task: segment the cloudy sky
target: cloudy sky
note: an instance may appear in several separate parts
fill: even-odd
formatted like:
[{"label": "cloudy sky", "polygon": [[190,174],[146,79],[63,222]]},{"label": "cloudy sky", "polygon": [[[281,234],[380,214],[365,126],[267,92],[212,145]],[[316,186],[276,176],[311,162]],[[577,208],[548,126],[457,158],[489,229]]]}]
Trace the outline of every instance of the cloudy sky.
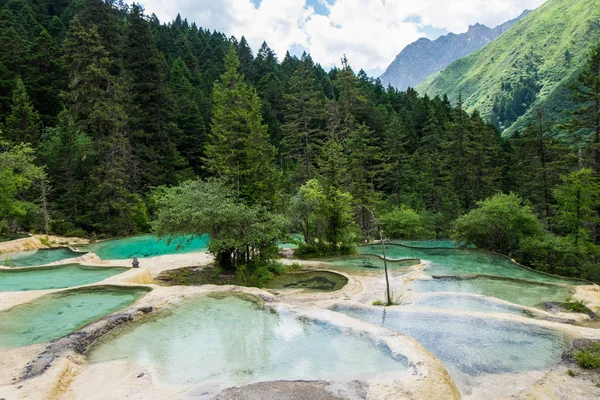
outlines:
[{"label": "cloudy sky", "polygon": [[138,0],[145,7],[147,15],[156,14],[163,23],[173,20],[178,12],[190,22],[195,22],[203,28],[214,29],[239,38],[244,35],[255,52],[265,39],[281,60],[287,51],[299,55],[305,50],[310,53],[315,61],[328,68],[338,64],[342,55],[346,54],[351,64],[356,71],[362,68],[371,76],[378,76],[405,46],[421,37],[435,38],[449,32],[466,32],[468,26],[478,22],[493,27],[517,16],[525,9],[534,9],[546,0]]}]

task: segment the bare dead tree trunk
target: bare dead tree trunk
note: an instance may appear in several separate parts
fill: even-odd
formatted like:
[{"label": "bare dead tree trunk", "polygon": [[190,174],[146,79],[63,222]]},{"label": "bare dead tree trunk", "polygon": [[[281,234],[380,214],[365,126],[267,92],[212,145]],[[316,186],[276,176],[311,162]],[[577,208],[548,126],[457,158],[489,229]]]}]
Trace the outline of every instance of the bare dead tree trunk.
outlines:
[{"label": "bare dead tree trunk", "polygon": [[50,218],[48,208],[48,203],[47,198],[52,189],[49,184],[48,179],[46,175],[44,175],[41,180],[40,185],[40,202],[44,227],[44,231],[47,237],[49,233],[49,228]]},{"label": "bare dead tree trunk", "polygon": [[378,231],[381,244],[382,248],[382,251],[384,266],[386,285],[386,305],[390,307],[393,303],[392,302],[390,289],[388,269],[387,264],[387,260],[385,246],[385,241],[382,230],[381,225],[378,219],[372,210],[365,206],[362,207],[368,211],[369,211],[373,218]]}]

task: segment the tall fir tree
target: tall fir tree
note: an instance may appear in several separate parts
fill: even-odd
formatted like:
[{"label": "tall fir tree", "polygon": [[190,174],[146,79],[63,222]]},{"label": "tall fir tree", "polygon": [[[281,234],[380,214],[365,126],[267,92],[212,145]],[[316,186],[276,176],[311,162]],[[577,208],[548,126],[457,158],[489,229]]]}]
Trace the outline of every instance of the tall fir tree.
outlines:
[{"label": "tall fir tree", "polygon": [[262,121],[260,100],[256,92],[245,83],[242,76],[238,73],[239,65],[235,49],[231,48],[225,60],[226,69],[220,80],[215,83],[212,96],[213,112],[211,131],[206,149],[206,163],[209,171],[229,183],[238,195],[250,203],[274,207],[278,199],[279,174],[274,167],[275,148],[269,143],[267,130]]},{"label": "tall fir tree", "polygon": [[40,142],[42,134],[42,128],[39,116],[31,102],[23,81],[18,77],[16,81],[16,86],[13,92],[11,108],[11,112],[6,121],[5,134],[7,139],[15,144],[20,143],[28,143],[35,146]]},{"label": "tall fir tree", "polygon": [[80,222],[92,230],[118,235],[134,233],[136,229],[132,216],[136,201],[135,197],[131,192],[131,186],[127,170],[131,160],[131,151],[125,135],[127,120],[124,104],[125,97],[122,86],[117,78],[110,73],[111,61],[108,53],[101,44],[101,39],[94,26],[88,29],[84,28],[76,16],[71,23],[69,34],[65,44],[65,65],[69,73],[69,91],[63,96],[69,107],[64,117],[69,129],[85,132],[93,139],[94,149],[93,161],[89,173],[85,196],[85,209],[82,213]]},{"label": "tall fir tree", "polygon": [[129,111],[131,118],[131,143],[133,152],[138,164],[135,182],[137,187],[142,188],[164,184],[173,184],[190,176],[184,171],[186,163],[177,150],[176,143],[180,141],[180,132],[177,126],[172,120],[172,104],[169,98],[167,68],[164,59],[153,44],[151,30],[144,17],[142,9],[137,5],[133,5],[130,12],[126,35],[126,49],[125,66],[131,77],[131,93],[133,106]]},{"label": "tall fir tree", "polygon": [[316,176],[315,167],[322,143],[324,134],[324,124],[326,119],[325,108],[326,100],[324,95],[318,86],[313,70],[313,63],[309,56],[305,56],[290,79],[288,90],[285,95],[286,109],[286,121],[283,127],[283,150],[286,157],[292,164],[288,169],[293,172],[295,185],[300,186]]}]

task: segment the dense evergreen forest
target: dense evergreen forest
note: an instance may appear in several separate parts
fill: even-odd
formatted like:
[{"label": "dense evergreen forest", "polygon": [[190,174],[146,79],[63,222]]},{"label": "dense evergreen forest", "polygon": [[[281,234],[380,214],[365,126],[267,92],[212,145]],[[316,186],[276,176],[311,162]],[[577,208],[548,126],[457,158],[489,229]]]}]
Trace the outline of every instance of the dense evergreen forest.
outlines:
[{"label": "dense evergreen forest", "polygon": [[[159,213],[158,233],[188,233],[190,221],[180,217],[196,206],[193,221],[209,234],[224,267],[239,266],[265,254],[267,248],[285,232],[303,232],[306,242],[299,251],[306,254],[350,252],[358,241],[375,238],[379,223],[388,237],[429,238],[449,236],[518,258],[527,264],[546,271],[599,280],[598,262],[599,222],[600,127],[598,106],[600,97],[600,49],[595,51],[573,94],[581,107],[568,125],[555,127],[539,112],[537,124],[507,140],[476,112],[467,115],[460,100],[452,105],[446,97],[421,97],[412,88],[402,93],[352,69],[344,56],[339,67],[327,72],[309,56],[276,55],[265,42],[255,56],[246,40],[201,28],[179,16],[168,24],[146,14],[141,6],[101,0],[0,0],[0,232],[29,231],[95,237],[120,236],[148,232]],[[552,133],[556,128],[568,133],[569,142],[558,141]]]}]

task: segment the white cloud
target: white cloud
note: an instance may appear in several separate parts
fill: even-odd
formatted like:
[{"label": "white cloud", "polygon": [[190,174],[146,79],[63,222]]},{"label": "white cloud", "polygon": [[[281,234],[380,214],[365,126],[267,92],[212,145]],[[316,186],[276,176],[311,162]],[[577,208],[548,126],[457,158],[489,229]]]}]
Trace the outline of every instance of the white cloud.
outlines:
[{"label": "white cloud", "polygon": [[[404,47],[424,35],[420,29],[425,25],[458,33],[468,30],[468,26],[478,22],[493,27],[519,15],[526,8],[532,9],[542,4],[546,0],[337,0],[332,5],[320,0],[329,10],[329,15],[319,15],[303,0],[262,0],[258,8],[249,0],[141,0],[148,14],[154,13],[164,22],[174,19],[178,12],[190,22],[195,22],[203,28],[214,29],[240,38],[243,34],[256,52],[264,40],[282,58],[287,49],[301,47],[311,53],[313,59],[328,68],[338,64],[342,55],[346,54],[354,70],[364,69],[371,75],[375,76],[382,72]],[[403,22],[409,19],[415,21],[415,16],[420,16],[420,22]]]}]

